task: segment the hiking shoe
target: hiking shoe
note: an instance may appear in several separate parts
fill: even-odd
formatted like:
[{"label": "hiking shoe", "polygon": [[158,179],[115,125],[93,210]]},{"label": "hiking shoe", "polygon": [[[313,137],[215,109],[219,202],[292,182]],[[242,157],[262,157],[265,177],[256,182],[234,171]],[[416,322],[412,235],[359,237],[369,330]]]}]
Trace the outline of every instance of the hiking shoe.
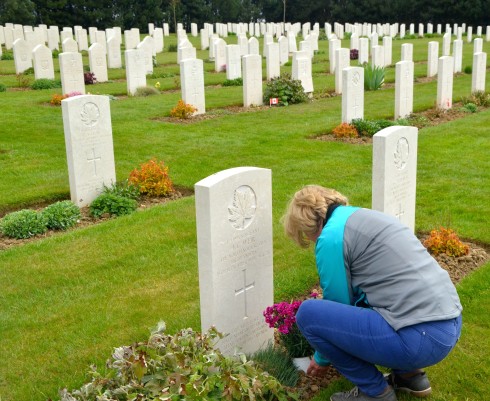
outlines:
[{"label": "hiking shoe", "polygon": [[407,392],[416,397],[425,397],[431,394],[431,388],[430,383],[427,376],[425,372],[422,372],[408,378],[404,378],[399,375],[392,373],[387,377],[388,383],[396,390]]},{"label": "hiking shoe", "polygon": [[390,385],[387,392],[379,396],[375,397],[371,397],[361,392],[357,386],[349,391],[345,392],[336,393],[331,396],[330,401],[342,401],[346,400],[351,401],[357,400],[358,401],[397,401],[395,393],[392,387]]}]

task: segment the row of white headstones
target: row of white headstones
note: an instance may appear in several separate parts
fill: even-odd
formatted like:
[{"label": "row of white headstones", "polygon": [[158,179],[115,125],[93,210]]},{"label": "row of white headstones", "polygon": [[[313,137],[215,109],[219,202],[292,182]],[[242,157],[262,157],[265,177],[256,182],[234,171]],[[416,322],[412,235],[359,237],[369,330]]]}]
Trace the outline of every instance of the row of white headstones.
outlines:
[{"label": "row of white headstones", "polygon": [[[240,33],[237,45],[229,45],[215,34],[210,34],[209,58],[214,59],[216,72],[226,69],[228,79],[243,78],[243,103],[245,107],[263,105],[262,76],[262,59],[259,53],[258,40],[254,37],[248,39]],[[266,74],[268,80],[280,75],[281,66],[287,62],[292,53],[292,77],[301,81],[305,93],[313,93],[312,59],[318,46],[318,36],[313,32],[300,42],[300,50],[290,52],[296,45],[295,31],[288,31],[288,38],[281,35],[276,43],[271,35],[266,33],[264,41],[264,55],[266,59]],[[364,115],[364,70],[359,67],[350,67],[350,51],[346,48],[340,48],[342,42],[332,33],[329,45],[330,73],[335,74],[335,91],[340,94],[346,92],[342,104],[342,122],[349,122]],[[442,57],[438,57],[440,43],[433,41],[428,43],[427,77],[438,76],[437,95],[436,103],[439,108],[448,109],[452,107],[453,74],[462,70],[462,59],[463,41],[458,39],[453,42],[453,56],[449,56],[451,33],[446,33],[443,38]],[[179,43],[177,57],[180,67],[182,99],[197,109],[195,114],[205,113],[204,65],[202,60],[196,58],[196,50],[187,38],[186,32],[180,29],[178,37]],[[153,72],[153,57],[156,53],[155,38],[147,36],[133,49],[124,51],[125,58],[128,94],[134,95],[139,87],[146,87],[146,75]],[[410,115],[413,109],[414,65],[412,60],[413,45],[408,43],[401,46],[401,61],[396,63],[395,98],[395,119]],[[64,94],[75,92],[85,94],[82,58],[73,39],[66,38],[63,46],[66,51],[59,55],[61,80]],[[36,78],[54,78],[53,62],[50,51],[45,45],[37,45],[31,53],[29,44],[25,40],[17,39],[13,46],[16,69],[23,70],[30,67],[33,58]],[[107,60],[113,60],[113,66],[121,67],[120,43],[116,36],[112,36],[105,47],[96,41],[89,48],[89,66],[99,82],[107,81]],[[359,61],[368,61],[371,48],[373,66],[382,67],[392,63],[392,36],[383,36],[383,46],[378,45],[378,33],[372,33],[371,39],[351,37],[351,48],[359,47]],[[471,92],[485,90],[486,68],[486,54],[483,50],[483,39],[477,37],[474,42]]]},{"label": "row of white headstones", "polygon": [[[252,167],[238,167],[219,172],[196,183],[195,188],[202,331],[207,331],[212,325],[228,335],[218,345],[223,352],[231,355],[238,350],[244,352],[254,352],[273,338],[273,333],[264,322],[262,312],[273,303],[272,191],[270,170]],[[91,203],[103,187],[116,181],[109,100],[107,96],[93,95],[81,95],[62,100],[62,108],[71,197],[76,204],[83,206]],[[415,222],[415,205],[418,129],[413,127],[396,126],[385,129],[374,136],[373,146],[372,207],[396,217],[413,230]]]}]

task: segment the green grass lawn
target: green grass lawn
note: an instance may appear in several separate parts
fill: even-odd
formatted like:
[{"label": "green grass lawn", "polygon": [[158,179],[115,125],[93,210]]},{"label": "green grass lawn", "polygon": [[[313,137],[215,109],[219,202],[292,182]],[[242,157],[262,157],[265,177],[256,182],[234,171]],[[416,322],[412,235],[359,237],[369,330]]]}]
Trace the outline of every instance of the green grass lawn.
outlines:
[{"label": "green grass lawn", "polygon": [[[0,397],[2,401],[43,401],[57,396],[58,388],[77,388],[85,381],[90,363],[102,366],[114,347],[145,339],[149,331],[159,320],[166,320],[169,333],[188,326],[199,329],[199,298],[194,196],[92,226],[79,229],[0,252]],[[178,124],[162,120],[179,101],[177,54],[165,52],[157,56],[156,78],[147,78],[150,86],[160,81],[163,94],[144,98],[126,98],[125,70],[109,70],[110,82],[86,87],[88,92],[122,97],[110,103],[117,179],[126,179],[130,171],[153,157],[166,162],[175,185],[189,188],[208,175],[236,166],[254,166],[272,169],[275,300],[291,299],[317,283],[312,250],[300,250],[284,236],[279,220],[292,193],[309,182],[332,187],[346,194],[354,205],[371,207],[372,147],[309,139],[333,129],[341,119],[341,96],[320,98],[306,104],[234,114],[224,108],[243,104],[241,87],[219,87],[227,75],[213,72],[214,64],[205,61],[206,109],[215,117],[188,124]],[[490,245],[489,217],[490,179],[489,109],[446,124],[419,130],[416,229],[423,232],[442,225],[454,228],[461,237]],[[48,104],[52,95],[62,90],[18,90],[13,61],[0,61],[0,81],[10,88],[0,95],[0,215],[30,205],[70,198],[61,109]],[[490,316],[490,263],[457,286],[465,309],[463,336],[455,351],[442,363],[429,369],[434,389],[433,400],[483,400],[488,392]],[[392,118],[394,113],[394,88],[365,93],[365,118]],[[439,38],[393,40],[393,61],[399,61],[401,43],[414,43],[415,77],[425,77],[428,42]],[[314,83],[316,92],[334,89],[334,78],[328,72],[328,43],[320,40],[319,62],[314,62]],[[414,110],[419,111],[435,106],[437,81],[414,84]],[[470,94],[471,74],[455,75],[453,101]],[[472,45],[464,44],[463,67],[472,63]],[[325,391],[322,396],[350,386],[342,380]],[[387,82],[394,82],[394,67],[387,68]],[[198,56],[206,61],[209,52],[198,50]],[[173,36],[165,39],[165,48],[176,41]],[[199,38],[189,38],[199,48]],[[229,37],[227,43],[236,43],[236,37]],[[484,41],[484,52],[489,50],[490,44]]]}]

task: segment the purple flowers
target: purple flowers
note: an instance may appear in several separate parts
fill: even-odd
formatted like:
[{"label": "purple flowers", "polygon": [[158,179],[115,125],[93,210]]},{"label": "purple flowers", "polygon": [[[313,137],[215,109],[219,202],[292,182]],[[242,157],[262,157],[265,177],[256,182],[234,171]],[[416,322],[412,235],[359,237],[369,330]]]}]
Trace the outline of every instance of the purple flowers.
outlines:
[{"label": "purple flowers", "polygon": [[266,309],[263,313],[266,323],[268,323],[270,328],[277,328],[280,333],[284,334],[288,334],[292,328],[296,321],[295,315],[301,304],[301,301],[293,301],[292,303],[284,302],[278,303],[266,308]]}]

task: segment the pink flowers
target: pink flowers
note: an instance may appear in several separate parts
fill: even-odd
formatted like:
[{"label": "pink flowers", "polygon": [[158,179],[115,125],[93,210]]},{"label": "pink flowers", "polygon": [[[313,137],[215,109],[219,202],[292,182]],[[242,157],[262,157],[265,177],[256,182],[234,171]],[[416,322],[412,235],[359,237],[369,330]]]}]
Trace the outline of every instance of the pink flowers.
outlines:
[{"label": "pink flowers", "polygon": [[267,307],[263,314],[265,318],[266,323],[268,323],[270,328],[277,328],[280,333],[284,334],[288,334],[296,321],[295,315],[301,304],[301,301],[294,301],[291,303],[285,302],[277,303],[270,307]]}]

